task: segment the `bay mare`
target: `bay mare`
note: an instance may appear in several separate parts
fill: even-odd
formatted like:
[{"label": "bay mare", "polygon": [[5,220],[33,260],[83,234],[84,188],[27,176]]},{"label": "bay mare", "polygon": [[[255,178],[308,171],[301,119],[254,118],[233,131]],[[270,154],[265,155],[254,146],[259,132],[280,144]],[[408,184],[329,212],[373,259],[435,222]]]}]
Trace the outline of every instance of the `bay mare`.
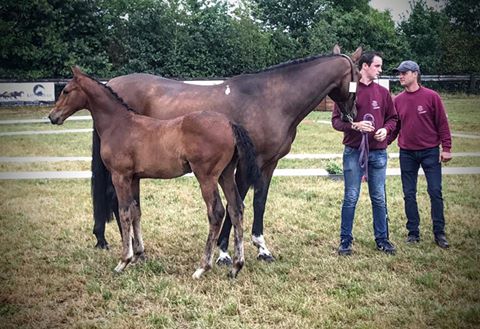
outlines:
[{"label": "bay mare", "polygon": [[[253,202],[254,208],[254,218],[252,228],[252,241],[259,251],[258,258],[269,261],[274,259],[267,247],[263,235],[263,222],[266,200],[273,172],[279,160],[288,153],[295,138],[298,125],[327,95],[335,101],[340,108],[345,119],[355,117],[355,93],[349,93],[349,83],[358,80],[356,64],[363,50],[359,47],[350,57],[340,53],[340,48],[335,46],[331,55],[322,55],[291,61],[271,67],[257,73],[239,75],[226,80],[222,84],[211,86],[198,86],[147,74],[132,74],[113,78],[108,83],[125,101],[142,114],[156,118],[169,119],[195,111],[205,110],[223,113],[232,121],[240,124],[247,130],[253,141],[256,149],[257,161],[262,173],[261,183],[255,185]],[[109,248],[104,236],[106,221],[112,217],[112,213],[116,208],[116,198],[109,182],[109,176],[99,157],[99,136],[93,133],[92,188],[95,225],[93,231],[97,239],[97,248]],[[220,249],[219,263],[231,263],[227,250],[231,222],[227,213],[218,242]],[[244,199],[249,187],[245,180],[243,167],[239,166],[236,172],[236,179],[241,197]],[[322,141],[311,141],[317,143]]]},{"label": "bay mare", "polygon": [[256,165],[254,147],[245,130],[236,124],[231,123],[223,114],[212,112],[194,112],[169,120],[160,120],[134,113],[122,99],[109,87],[86,75],[77,67],[72,67],[74,78],[67,84],[49,115],[50,121],[54,124],[62,124],[66,118],[81,109],[86,108],[91,112],[96,130],[101,139],[101,159],[111,174],[112,180],[118,199],[118,210],[121,226],[123,248],[121,258],[114,271],[122,272],[128,264],[144,259],[144,245],[141,231],[140,188],[139,182],[141,178],[158,178],[165,179],[178,177],[192,171],[197,179],[206,205],[209,223],[209,231],[203,258],[193,276],[197,278],[212,267],[213,251],[225,213],[218,189],[219,182],[227,200],[227,210],[235,229],[235,254],[231,276],[235,277],[244,264],[243,234],[243,203],[236,185],[234,172],[239,161],[248,169],[248,184],[254,183],[260,176],[260,171]]}]

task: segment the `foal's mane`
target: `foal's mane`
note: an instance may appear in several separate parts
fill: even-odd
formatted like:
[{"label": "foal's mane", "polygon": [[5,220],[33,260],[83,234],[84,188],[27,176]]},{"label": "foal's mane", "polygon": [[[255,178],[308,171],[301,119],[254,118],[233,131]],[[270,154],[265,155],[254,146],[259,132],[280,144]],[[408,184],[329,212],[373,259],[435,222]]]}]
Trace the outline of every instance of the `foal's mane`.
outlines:
[{"label": "foal's mane", "polygon": [[318,55],[313,55],[308,57],[295,59],[287,61],[282,63],[276,64],[260,70],[258,71],[252,72],[254,73],[258,73],[267,72],[292,66],[299,64],[310,62],[321,58],[329,58],[331,57],[342,56],[338,54],[320,54]]},{"label": "foal's mane", "polygon": [[92,80],[102,87],[108,90],[113,97],[127,109],[127,110],[137,114],[139,113],[136,111],[127,104],[111,87],[103,83],[96,78],[93,77],[83,72],[82,73],[83,75],[88,78]]}]

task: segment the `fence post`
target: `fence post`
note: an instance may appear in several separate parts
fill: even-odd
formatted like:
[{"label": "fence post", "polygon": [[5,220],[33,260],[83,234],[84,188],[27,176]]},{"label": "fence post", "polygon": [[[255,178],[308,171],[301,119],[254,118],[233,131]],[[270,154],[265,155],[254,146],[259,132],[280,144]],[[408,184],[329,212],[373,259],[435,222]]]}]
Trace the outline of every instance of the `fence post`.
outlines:
[{"label": "fence post", "polygon": [[470,79],[470,86],[469,90],[472,95],[475,91],[476,83],[476,78],[477,78],[475,74],[471,74]]}]

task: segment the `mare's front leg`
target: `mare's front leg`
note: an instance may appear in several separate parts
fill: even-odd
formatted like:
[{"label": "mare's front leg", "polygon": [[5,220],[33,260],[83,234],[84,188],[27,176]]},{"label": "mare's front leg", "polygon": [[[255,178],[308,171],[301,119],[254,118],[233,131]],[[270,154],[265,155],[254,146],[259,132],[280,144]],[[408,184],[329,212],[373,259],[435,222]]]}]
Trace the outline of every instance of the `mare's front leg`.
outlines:
[{"label": "mare's front leg", "polygon": [[94,128],[92,142],[92,161],[91,165],[92,169],[92,177],[91,179],[94,222],[93,232],[97,240],[95,247],[101,249],[109,249],[109,245],[105,237],[105,227],[113,212],[121,234],[121,226],[118,211],[118,204],[110,173],[105,166],[100,154],[100,139],[95,129]]},{"label": "mare's front leg", "polygon": [[112,181],[115,187],[117,194],[119,205],[119,214],[122,230],[122,252],[120,261],[114,270],[118,273],[123,271],[130,262],[132,261],[133,253],[132,241],[133,231],[132,223],[137,220],[139,213],[137,203],[134,198],[131,189],[131,178],[120,175],[116,173],[112,173]]},{"label": "mare's front leg", "polygon": [[213,250],[217,240],[223,218],[225,214],[225,210],[222,204],[217,184],[218,180],[211,177],[202,177],[200,174],[197,178],[200,184],[202,195],[207,207],[207,212],[209,223],[209,232],[206,243],[204,254],[201,261],[200,266],[193,274],[193,278],[199,279],[203,273],[211,269],[213,260]]},{"label": "mare's front leg", "polygon": [[275,261],[272,253],[268,249],[263,234],[263,229],[264,225],[263,223],[266,204],[269,188],[274,170],[276,168],[278,161],[276,161],[262,168],[262,183],[256,186],[253,200],[254,208],[254,218],[252,226],[252,242],[258,249],[257,259],[269,262]]}]

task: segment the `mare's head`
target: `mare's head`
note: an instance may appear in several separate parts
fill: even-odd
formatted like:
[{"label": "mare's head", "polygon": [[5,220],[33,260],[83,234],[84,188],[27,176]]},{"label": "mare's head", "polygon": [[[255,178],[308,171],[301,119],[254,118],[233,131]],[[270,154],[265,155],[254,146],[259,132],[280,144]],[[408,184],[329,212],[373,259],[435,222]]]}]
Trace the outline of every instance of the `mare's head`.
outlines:
[{"label": "mare's head", "polygon": [[52,124],[56,124],[60,125],[70,116],[76,112],[82,109],[88,108],[88,99],[86,95],[82,89],[79,84],[79,80],[84,74],[77,65],[72,67],[73,77],[64,88],[55,104],[54,108],[50,112],[48,116]]},{"label": "mare's head", "polygon": [[[340,110],[343,121],[351,121],[355,118],[357,113],[356,104],[356,84],[359,79],[359,72],[357,66],[358,61],[362,53],[362,48],[358,47],[354,53],[350,56],[344,55],[340,53],[340,48],[337,44],[333,50],[333,54],[340,55],[344,57],[345,66],[338,66],[338,75],[340,80],[337,87],[332,90],[329,94],[329,97],[336,103]],[[355,85],[351,85],[352,82]]]}]

